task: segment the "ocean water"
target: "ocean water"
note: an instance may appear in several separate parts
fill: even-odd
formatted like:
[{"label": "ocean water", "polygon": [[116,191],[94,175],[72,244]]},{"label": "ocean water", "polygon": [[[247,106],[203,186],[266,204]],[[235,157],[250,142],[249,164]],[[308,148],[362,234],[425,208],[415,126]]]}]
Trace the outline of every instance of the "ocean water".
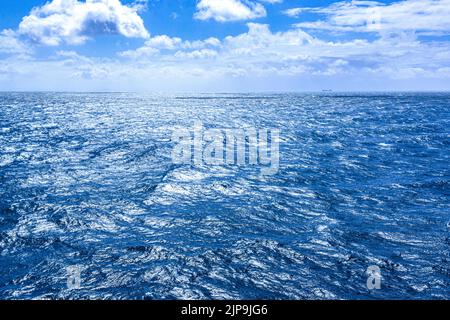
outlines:
[{"label": "ocean water", "polygon": [[[398,299],[450,299],[450,94],[401,93],[391,94],[243,94],[155,95],[120,93],[0,93],[0,298],[5,299]],[[277,128],[281,129],[279,170],[275,175],[261,176],[257,166],[218,166],[174,164],[171,159],[173,129],[178,126],[192,127],[196,120],[208,127],[231,128]],[[379,267],[381,287],[372,291],[367,286],[369,266]]]}]

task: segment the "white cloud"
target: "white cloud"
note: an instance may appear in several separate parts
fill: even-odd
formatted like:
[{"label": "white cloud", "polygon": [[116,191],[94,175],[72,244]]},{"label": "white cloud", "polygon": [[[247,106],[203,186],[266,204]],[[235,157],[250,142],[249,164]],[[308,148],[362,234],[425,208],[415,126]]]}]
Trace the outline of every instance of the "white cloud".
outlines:
[{"label": "white cloud", "polygon": [[94,60],[90,58],[80,55],[74,51],[57,51],[55,58],[59,64],[59,68],[62,70],[66,69],[71,70],[70,78],[77,78],[89,80],[96,79],[103,79],[108,77],[111,73],[111,66],[104,62],[108,61],[106,60],[102,61]]},{"label": "white cloud", "polygon": [[184,51],[180,51],[176,52],[174,56],[178,58],[199,59],[206,59],[213,58],[218,56],[218,52],[214,50],[210,49],[200,49],[202,50]]},{"label": "white cloud", "polygon": [[305,10],[302,8],[297,7],[295,8],[291,8],[283,11],[284,14],[290,17],[297,17]]},{"label": "white cloud", "polygon": [[156,36],[150,39],[146,42],[146,46],[152,47],[156,49],[173,49],[177,47],[182,41],[180,38],[172,38],[165,35],[160,35],[162,36]]},{"label": "white cloud", "polygon": [[424,32],[436,32],[450,34],[450,0],[405,0],[386,5],[373,1],[347,1],[335,3],[328,7],[322,8],[303,8],[300,10],[313,12],[325,15],[326,21],[304,22],[299,22],[296,26],[304,28],[343,31],[372,32],[402,32],[409,31],[421,33]]},{"label": "white cloud", "polygon": [[24,43],[19,40],[16,33],[12,30],[7,29],[0,32],[0,53],[13,54],[25,54],[31,51],[31,50],[27,48]]},{"label": "white cloud", "polygon": [[98,34],[118,34],[128,37],[138,37],[145,38],[149,35],[144,25],[143,21],[137,12],[142,6],[125,6],[118,0],[87,0],[83,2],[76,0],[53,0],[40,7],[34,8],[28,16],[24,17],[19,27],[19,33],[27,36],[33,40],[46,45],[56,46],[64,42],[70,44],[81,44],[88,40],[89,38]]},{"label": "white cloud", "polygon": [[201,20],[207,20],[212,19],[221,22],[244,20],[254,19],[266,16],[266,11],[263,5],[260,4],[253,1],[243,0],[200,0],[197,5],[197,11],[194,18]]},{"label": "white cloud", "polygon": [[125,57],[135,59],[144,58],[158,55],[161,51],[180,50],[201,50],[206,49],[209,51],[201,51],[192,54],[179,52],[179,56],[191,57],[194,56],[211,56],[212,49],[221,45],[220,40],[212,37],[204,40],[184,41],[180,38],[176,37],[170,37],[166,35],[158,35],[147,40],[143,46],[135,50],[131,50],[119,53],[119,55]]}]

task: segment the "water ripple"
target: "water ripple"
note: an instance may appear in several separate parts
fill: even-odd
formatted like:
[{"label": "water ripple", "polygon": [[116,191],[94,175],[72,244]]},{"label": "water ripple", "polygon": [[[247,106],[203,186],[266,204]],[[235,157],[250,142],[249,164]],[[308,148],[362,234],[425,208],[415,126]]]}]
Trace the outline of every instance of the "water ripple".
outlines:
[{"label": "water ripple", "polygon": [[[0,297],[6,299],[48,298],[85,299],[340,299],[423,298],[446,299],[450,298],[450,193],[449,182],[450,94],[372,94],[181,95],[34,93],[0,93],[0,100]],[[279,174],[261,177],[259,168],[174,165],[171,161],[171,131],[178,126],[192,127],[194,121],[202,121],[206,127],[233,128],[281,128],[281,161]],[[380,266],[382,273],[382,290],[371,291],[366,288],[366,268],[372,265]],[[81,287],[76,290],[67,286],[67,267],[78,266],[81,276]]]}]

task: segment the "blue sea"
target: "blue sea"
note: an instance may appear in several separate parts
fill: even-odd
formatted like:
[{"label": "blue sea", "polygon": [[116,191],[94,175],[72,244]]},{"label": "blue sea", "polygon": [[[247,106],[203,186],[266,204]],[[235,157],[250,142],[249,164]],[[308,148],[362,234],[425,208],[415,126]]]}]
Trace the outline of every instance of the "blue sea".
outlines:
[{"label": "blue sea", "polygon": [[[0,93],[0,299],[450,299],[450,93],[326,93],[296,94],[190,94],[169,95],[118,93]],[[278,128],[280,132],[280,163],[278,173],[261,176],[259,166],[173,164],[171,156],[174,145],[171,134],[176,126],[191,127],[197,120],[210,128]],[[374,266],[379,269],[379,288],[369,288],[367,269]]]}]

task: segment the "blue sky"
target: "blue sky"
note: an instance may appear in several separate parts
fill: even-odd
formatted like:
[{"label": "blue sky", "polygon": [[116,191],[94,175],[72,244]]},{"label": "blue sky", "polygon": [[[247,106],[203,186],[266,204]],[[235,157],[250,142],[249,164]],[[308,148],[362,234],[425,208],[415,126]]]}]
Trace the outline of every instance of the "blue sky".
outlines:
[{"label": "blue sky", "polygon": [[294,0],[51,0],[5,0],[0,3],[0,90],[125,91],[313,91],[327,89],[347,91],[398,90],[450,90],[450,0],[356,1]]}]

